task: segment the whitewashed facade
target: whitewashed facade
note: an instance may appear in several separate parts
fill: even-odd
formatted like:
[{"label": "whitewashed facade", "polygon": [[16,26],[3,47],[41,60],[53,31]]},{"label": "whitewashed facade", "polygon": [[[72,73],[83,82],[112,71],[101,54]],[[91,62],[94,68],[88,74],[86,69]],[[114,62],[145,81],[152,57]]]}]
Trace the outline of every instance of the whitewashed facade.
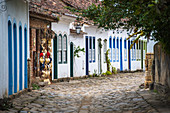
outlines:
[{"label": "whitewashed facade", "polygon": [[[29,22],[28,1],[26,0],[10,0],[8,1],[0,0],[0,41],[0,70],[0,98],[3,98],[18,92],[18,91],[22,90],[27,87],[27,70],[26,63],[27,59],[29,56]],[[6,9],[4,11],[3,7],[4,8]]]},{"label": "whitewashed facade", "polygon": [[[135,44],[132,49],[128,50],[129,49],[131,44],[134,39],[126,40],[128,36],[126,31],[118,30],[120,31],[114,30],[116,31],[109,30],[111,31],[105,31],[105,30],[100,28],[100,29],[96,26],[84,24],[82,28],[82,31],[86,34],[82,34],[70,33],[70,29],[75,29],[75,28],[72,23],[73,23],[75,19],[74,17],[66,16],[62,16],[59,22],[60,23],[52,23],[52,30],[57,34],[58,46],[58,71],[57,78],[76,77],[83,76],[89,74],[97,73],[98,74],[104,73],[107,71],[107,67],[105,59],[105,54],[108,48],[110,51],[109,57],[112,66],[123,71],[127,70],[131,70],[133,71],[139,69],[145,70],[145,65],[144,67],[145,61],[145,56],[147,43],[146,39],[141,38],[138,44]],[[71,59],[70,54],[71,56],[70,44],[73,44],[75,50],[78,46],[85,49],[85,53],[81,52],[79,54],[80,57],[73,57],[73,65],[71,63]],[[67,36],[67,41],[62,42],[59,35],[63,36],[66,34]],[[64,44],[66,44],[67,50],[67,54],[65,57],[64,54],[66,54],[60,51],[65,51],[63,48]],[[99,44],[99,40],[101,41],[102,47],[100,50]],[[66,57],[67,61],[65,62],[63,61]],[[71,66],[73,66],[74,67],[72,69]],[[142,57],[143,54],[143,59]]]}]

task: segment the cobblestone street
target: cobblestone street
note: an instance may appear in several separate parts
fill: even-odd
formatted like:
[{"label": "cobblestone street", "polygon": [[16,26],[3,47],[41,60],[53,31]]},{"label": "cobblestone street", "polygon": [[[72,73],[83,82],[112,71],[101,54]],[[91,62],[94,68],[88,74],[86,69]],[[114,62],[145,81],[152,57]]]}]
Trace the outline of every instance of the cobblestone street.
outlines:
[{"label": "cobblestone street", "polygon": [[76,80],[72,80],[68,82],[52,83],[54,84],[38,89],[40,90],[33,90],[32,92],[28,92],[18,98],[12,100],[13,104],[13,108],[5,112],[20,112],[24,113],[31,112],[36,113],[34,112],[63,113],[155,113],[159,112],[155,109],[138,93],[144,89],[139,89],[139,85],[144,84],[144,73],[127,73],[125,74],[120,74],[108,77],[99,77],[91,78]]}]

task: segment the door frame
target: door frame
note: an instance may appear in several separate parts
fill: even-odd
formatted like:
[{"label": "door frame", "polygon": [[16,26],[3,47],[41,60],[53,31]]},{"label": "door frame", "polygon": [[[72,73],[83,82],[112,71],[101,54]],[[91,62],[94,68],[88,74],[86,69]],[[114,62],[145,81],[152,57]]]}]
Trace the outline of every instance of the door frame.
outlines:
[{"label": "door frame", "polygon": [[86,54],[85,52],[86,56],[85,58],[86,64],[86,73],[84,74],[89,75],[89,60],[88,56],[89,58],[88,53],[88,49],[89,51],[88,44],[88,36],[86,36],[85,39],[85,48]]},{"label": "door frame", "polygon": [[58,79],[58,45],[57,36],[55,33],[55,38],[53,40],[53,47],[54,57],[53,58],[54,62],[53,60],[54,64],[54,69],[53,67],[54,71],[54,77],[53,75],[54,78],[52,79]]},{"label": "door frame", "polygon": [[123,71],[123,65],[122,52],[122,38],[120,38],[120,71]]},{"label": "door frame", "polygon": [[74,75],[74,67],[73,63],[74,59],[74,46],[73,42],[70,42],[70,77],[73,77]]},{"label": "door frame", "polygon": [[131,42],[132,41],[128,40],[128,67],[130,71],[131,69],[131,52],[130,48]]}]

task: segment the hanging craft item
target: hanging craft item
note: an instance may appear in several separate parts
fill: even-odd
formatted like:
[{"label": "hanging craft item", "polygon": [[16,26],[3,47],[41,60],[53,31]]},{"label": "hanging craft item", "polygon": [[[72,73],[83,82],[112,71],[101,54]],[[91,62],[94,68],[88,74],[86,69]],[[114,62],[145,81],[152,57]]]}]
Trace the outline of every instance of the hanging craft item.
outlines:
[{"label": "hanging craft item", "polygon": [[55,37],[54,32],[53,34],[51,30],[43,29],[45,30],[41,30],[41,38],[40,51],[41,49],[40,58],[41,74],[45,81],[45,79],[50,79],[51,81],[52,71],[52,57],[51,59],[52,48],[51,41],[52,41],[51,39],[54,34]]}]

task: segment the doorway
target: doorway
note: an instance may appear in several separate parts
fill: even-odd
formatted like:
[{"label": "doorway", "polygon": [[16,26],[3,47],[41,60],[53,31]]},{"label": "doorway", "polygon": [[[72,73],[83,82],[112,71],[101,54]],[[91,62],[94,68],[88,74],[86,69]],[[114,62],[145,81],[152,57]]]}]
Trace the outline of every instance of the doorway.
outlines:
[{"label": "doorway", "polygon": [[70,77],[73,77],[74,76],[73,71],[73,65],[74,67],[73,63],[74,51],[74,46],[72,41],[70,44]]}]

